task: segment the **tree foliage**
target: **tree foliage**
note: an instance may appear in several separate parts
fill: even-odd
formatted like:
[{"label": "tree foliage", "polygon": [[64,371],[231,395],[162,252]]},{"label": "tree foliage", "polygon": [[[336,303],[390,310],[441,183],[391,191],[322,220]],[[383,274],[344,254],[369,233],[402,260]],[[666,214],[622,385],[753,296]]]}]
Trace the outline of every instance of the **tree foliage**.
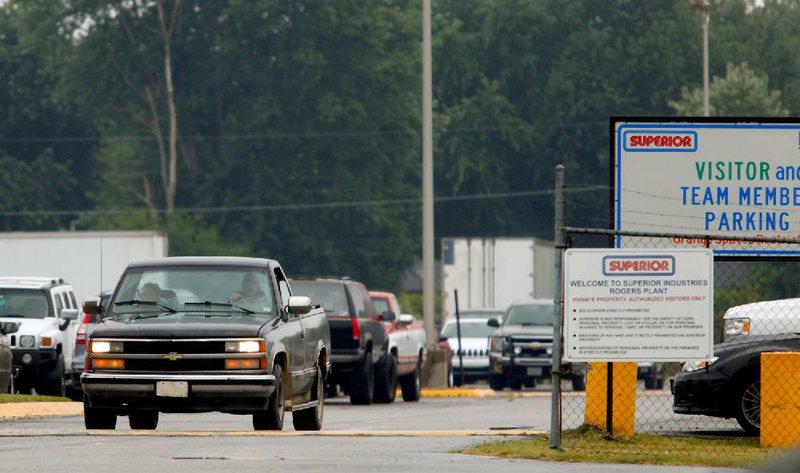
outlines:
[{"label": "tree foliage", "polygon": [[[211,2],[198,0],[9,0],[0,7],[0,102],[5,113],[0,119],[0,228],[7,230],[75,228],[162,228],[170,233],[173,254],[241,254],[282,259],[290,273],[346,273],[376,287],[398,289],[403,271],[420,255],[421,81],[421,7],[411,0],[232,0]],[[594,185],[604,189],[570,195],[568,224],[596,227],[609,225],[609,116],[664,116],[676,113],[696,115],[702,67],[702,15],[687,2],[596,0],[439,0],[433,5],[436,231],[436,236],[552,236],[552,169],[565,163],[570,186]],[[713,104],[716,114],[795,115],[800,108],[800,39],[793,33],[800,19],[800,1],[768,0],[761,5],[743,1],[712,1],[710,37]]]}]

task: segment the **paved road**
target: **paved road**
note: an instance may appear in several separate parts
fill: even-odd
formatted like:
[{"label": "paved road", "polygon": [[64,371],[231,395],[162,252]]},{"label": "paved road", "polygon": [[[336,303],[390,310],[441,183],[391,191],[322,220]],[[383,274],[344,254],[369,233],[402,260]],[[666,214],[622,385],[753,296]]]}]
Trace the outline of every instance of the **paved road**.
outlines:
[{"label": "paved road", "polygon": [[276,468],[307,472],[402,472],[451,471],[484,473],[488,471],[573,473],[592,472],[614,473],[649,472],[707,473],[738,470],[617,465],[568,464],[486,458],[450,453],[485,441],[506,438],[493,436],[498,428],[519,427],[545,431],[549,426],[549,396],[537,394],[530,398],[470,398],[424,399],[419,403],[397,402],[391,405],[350,406],[345,397],[326,402],[325,435],[293,436],[289,414],[285,434],[252,432],[249,417],[220,414],[162,415],[158,430],[152,433],[131,432],[125,418],[120,418],[117,430],[110,434],[90,435],[84,430],[81,417],[47,418],[0,422],[0,436],[3,447],[0,456],[0,465],[13,465],[13,471],[63,472],[66,464],[69,471],[93,470],[119,473],[167,471],[178,473],[233,471],[237,473],[263,471]]}]

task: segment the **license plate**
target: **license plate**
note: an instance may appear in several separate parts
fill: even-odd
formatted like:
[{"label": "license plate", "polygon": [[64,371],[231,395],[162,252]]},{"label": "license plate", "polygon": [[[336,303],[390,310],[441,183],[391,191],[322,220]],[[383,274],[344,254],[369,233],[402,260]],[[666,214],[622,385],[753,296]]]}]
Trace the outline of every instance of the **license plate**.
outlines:
[{"label": "license plate", "polygon": [[542,374],[542,368],[540,367],[531,367],[527,368],[527,375],[530,376],[541,376]]},{"label": "license plate", "polygon": [[156,385],[156,395],[160,397],[188,397],[188,382],[182,381],[158,381]]}]

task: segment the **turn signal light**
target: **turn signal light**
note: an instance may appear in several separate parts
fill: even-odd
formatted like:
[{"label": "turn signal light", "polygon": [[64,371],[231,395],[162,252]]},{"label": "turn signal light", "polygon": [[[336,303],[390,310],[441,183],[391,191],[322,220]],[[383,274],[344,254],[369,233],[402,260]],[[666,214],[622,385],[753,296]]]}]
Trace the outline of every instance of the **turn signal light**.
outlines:
[{"label": "turn signal light", "polygon": [[265,358],[236,358],[234,359],[226,359],[225,361],[226,369],[234,370],[249,369],[255,370],[256,369],[262,369],[262,360],[264,360],[264,366],[265,364]]},{"label": "turn signal light", "polygon": [[92,360],[92,364],[93,368],[98,369],[124,369],[125,365],[124,360],[120,359],[97,358]]}]

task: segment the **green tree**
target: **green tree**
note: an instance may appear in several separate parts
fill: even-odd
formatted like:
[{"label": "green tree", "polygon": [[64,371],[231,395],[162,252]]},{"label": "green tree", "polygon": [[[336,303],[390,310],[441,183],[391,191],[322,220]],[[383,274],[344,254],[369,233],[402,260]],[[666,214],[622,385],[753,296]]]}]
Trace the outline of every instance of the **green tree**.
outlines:
[{"label": "green tree", "polygon": [[[759,75],[748,67],[746,63],[738,65],[727,64],[725,77],[714,77],[709,85],[709,98],[710,112],[712,116],[788,116],[788,112],[782,104],[780,91],[769,89],[767,75]],[[701,116],[703,112],[703,94],[702,89],[696,88],[690,91],[687,86],[681,89],[681,99],[674,101],[668,101],[669,106],[680,116]]]}]

